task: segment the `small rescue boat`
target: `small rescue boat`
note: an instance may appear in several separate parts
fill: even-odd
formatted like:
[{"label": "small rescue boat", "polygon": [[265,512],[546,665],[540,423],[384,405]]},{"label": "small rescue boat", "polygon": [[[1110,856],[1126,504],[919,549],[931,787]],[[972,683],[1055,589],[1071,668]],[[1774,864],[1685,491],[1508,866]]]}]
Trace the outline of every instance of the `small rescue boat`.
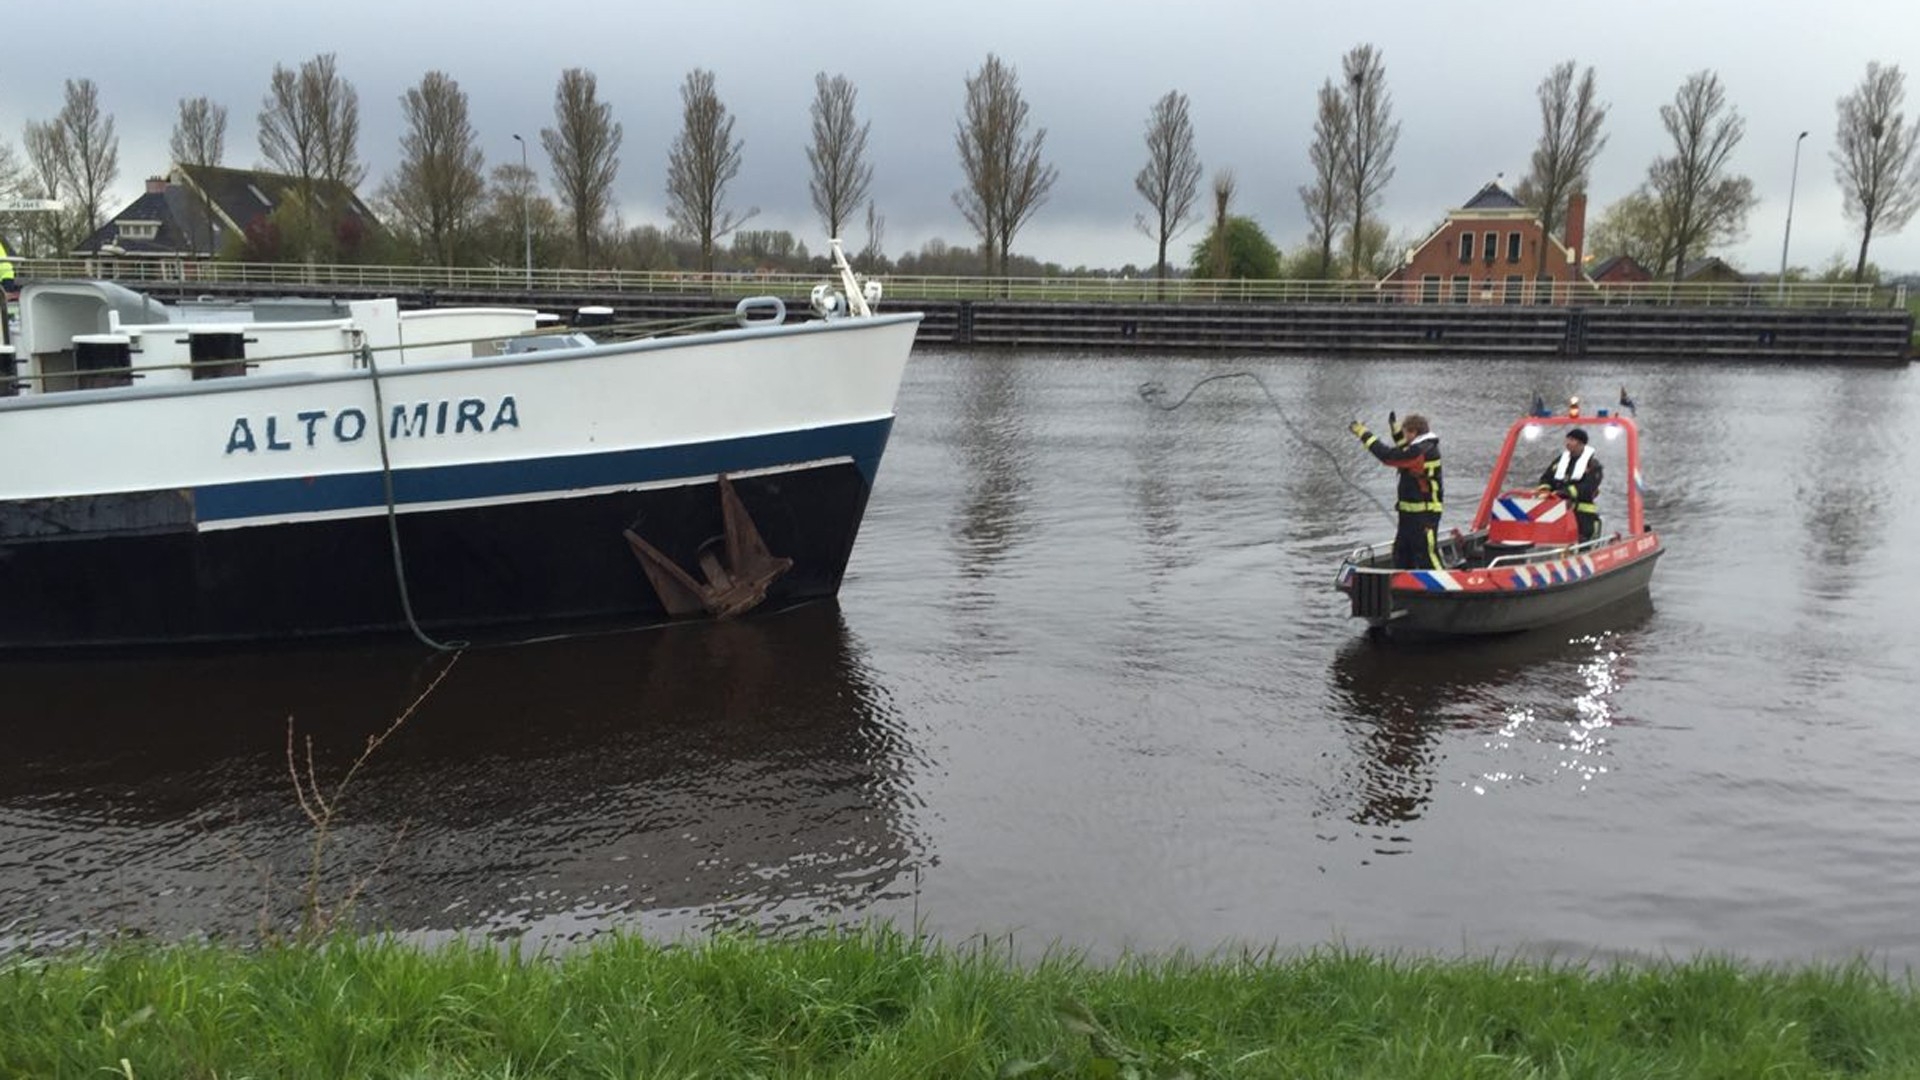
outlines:
[{"label": "small rescue boat", "polygon": [[[1438,547],[1444,570],[1404,570],[1393,567],[1391,539],[1354,550],[1343,559],[1335,587],[1349,597],[1352,616],[1366,619],[1370,633],[1399,637],[1443,637],[1508,633],[1552,625],[1646,592],[1662,547],[1660,538],[1644,521],[1638,427],[1630,416],[1606,413],[1583,418],[1575,407],[1568,415],[1527,416],[1511,424],[1468,531],[1440,537]],[[1599,445],[1624,445],[1624,470],[1626,528],[1608,533],[1603,522],[1598,537],[1580,541],[1573,507],[1566,499],[1507,477],[1521,443],[1544,448],[1543,434],[1585,428]]]}]

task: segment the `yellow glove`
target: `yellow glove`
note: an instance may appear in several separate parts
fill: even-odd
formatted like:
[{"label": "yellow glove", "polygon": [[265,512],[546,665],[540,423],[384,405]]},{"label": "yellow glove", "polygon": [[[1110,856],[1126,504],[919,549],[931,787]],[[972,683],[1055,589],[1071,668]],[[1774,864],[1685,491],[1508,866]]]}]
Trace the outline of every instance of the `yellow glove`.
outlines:
[{"label": "yellow glove", "polygon": [[1356,419],[1350,423],[1349,430],[1357,437],[1363,440],[1367,439],[1371,434],[1368,428],[1360,421]]}]

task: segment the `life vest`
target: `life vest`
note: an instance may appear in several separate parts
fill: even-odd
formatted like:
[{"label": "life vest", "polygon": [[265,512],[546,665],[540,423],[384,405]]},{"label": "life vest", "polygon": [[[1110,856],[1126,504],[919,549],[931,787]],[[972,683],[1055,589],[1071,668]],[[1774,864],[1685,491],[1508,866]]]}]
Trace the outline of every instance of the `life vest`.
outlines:
[{"label": "life vest", "polygon": [[1593,457],[1594,451],[1591,446],[1585,446],[1577,459],[1573,459],[1572,454],[1563,448],[1554,468],[1554,480],[1563,482],[1569,479],[1569,464],[1572,468],[1571,479],[1577,482],[1584,478],[1587,468]]},{"label": "life vest", "polygon": [[1586,478],[1591,464],[1597,471],[1599,466],[1593,465],[1594,449],[1586,445],[1577,457],[1563,448],[1552,470],[1554,486],[1571,485],[1576,493],[1576,497],[1569,500],[1577,514],[1598,515],[1598,507],[1589,491],[1596,491],[1601,478],[1595,476],[1591,488],[1582,483]]},{"label": "life vest", "polygon": [[1401,453],[1411,453],[1410,457],[1390,463],[1403,470],[1395,509],[1404,513],[1442,513],[1444,506],[1440,455],[1437,435],[1429,432],[1411,439],[1396,449]]}]

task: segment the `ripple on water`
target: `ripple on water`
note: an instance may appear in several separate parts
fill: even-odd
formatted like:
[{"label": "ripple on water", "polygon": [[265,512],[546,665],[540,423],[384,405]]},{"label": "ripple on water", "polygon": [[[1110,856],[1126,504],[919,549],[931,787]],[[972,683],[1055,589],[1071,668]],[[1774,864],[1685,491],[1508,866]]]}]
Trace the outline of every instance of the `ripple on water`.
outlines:
[{"label": "ripple on water", "polygon": [[[366,897],[371,918],[429,938],[468,929],[573,942],[619,926],[667,936],[742,923],[773,934],[868,916],[918,918],[950,939],[1006,931],[1111,953],[1127,946],[1210,948],[1228,940],[1606,956],[1723,949],[1764,958],[1841,957],[1866,948],[1899,962],[1920,961],[1908,900],[1919,890],[1920,726],[1905,722],[1920,634],[1900,583],[1919,573],[1920,472],[1860,466],[1884,453],[1876,434],[1920,410],[1913,372],[1580,362],[924,353],[916,357],[840,602],[744,622],[470,654],[358,781],[342,851],[356,867],[385,864]],[[261,865],[297,874],[304,832],[285,780],[286,718],[315,737],[320,775],[338,775],[362,741],[423,689],[439,662],[404,644],[191,659],[7,666],[9,755],[0,756],[0,910],[28,922],[0,932],[0,948],[133,924],[161,933],[249,932],[262,902]],[[1461,647],[1378,647],[1364,638],[1331,585],[1340,553],[1386,535],[1391,478],[1344,434],[1347,418],[1424,409],[1443,437],[1457,525],[1515,408],[1625,383],[1640,403],[1653,517],[1668,545],[1648,599],[1585,623]],[[1176,396],[1205,374],[1256,371],[1289,418],[1244,379],[1210,383],[1173,413],[1148,408],[1136,388],[1157,378]],[[1602,514],[1621,521],[1619,473],[1611,468]]]}]

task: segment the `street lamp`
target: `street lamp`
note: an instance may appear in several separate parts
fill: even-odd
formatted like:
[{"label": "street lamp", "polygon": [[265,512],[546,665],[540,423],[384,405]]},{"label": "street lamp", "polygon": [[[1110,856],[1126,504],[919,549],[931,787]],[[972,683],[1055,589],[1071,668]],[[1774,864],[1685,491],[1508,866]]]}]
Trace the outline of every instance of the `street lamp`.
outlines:
[{"label": "street lamp", "polygon": [[1784,301],[1788,254],[1788,247],[1790,240],[1792,213],[1795,191],[1797,187],[1797,167],[1801,144],[1808,135],[1808,131],[1803,131],[1796,137],[1788,205],[1787,209],[1777,295],[1780,300]]},{"label": "street lamp", "polygon": [[522,185],[522,210],[525,259],[526,287],[530,291],[532,287],[532,269],[530,219],[528,211],[529,194],[531,186],[531,174],[527,166],[526,141],[517,133],[511,136],[520,146],[523,170]]}]

